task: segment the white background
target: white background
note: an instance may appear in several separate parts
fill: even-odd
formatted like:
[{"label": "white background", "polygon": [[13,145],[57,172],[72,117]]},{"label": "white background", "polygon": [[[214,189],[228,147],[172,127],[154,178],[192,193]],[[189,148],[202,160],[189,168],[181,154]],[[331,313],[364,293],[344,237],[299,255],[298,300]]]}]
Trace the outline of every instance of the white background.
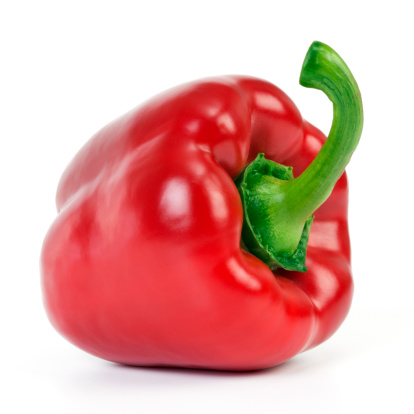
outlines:
[{"label": "white background", "polygon": [[[412,372],[414,368],[414,314],[413,169],[413,46],[414,32],[409,1],[229,1],[59,1],[2,1],[0,6],[0,190],[0,254],[1,380],[0,412],[8,413],[40,412],[45,413],[323,413],[376,412],[383,409],[401,414],[414,411]],[[365,125],[361,142],[348,168],[350,187],[350,214],[355,292],[353,307],[341,329],[328,342],[276,368],[248,374],[184,370],[128,368],[108,363],[83,353],[58,335],[49,324],[42,305],[38,263],[42,239],[55,216],[54,199],[58,179],[70,159],[89,137],[108,122],[158,92],[175,85],[201,77],[233,73],[258,76],[277,84],[295,101],[305,118],[327,133],[332,119],[331,104],[321,92],[302,88],[297,82],[305,52],[313,40],[323,41],[338,51],[348,64],[360,85],[365,109]]]}]

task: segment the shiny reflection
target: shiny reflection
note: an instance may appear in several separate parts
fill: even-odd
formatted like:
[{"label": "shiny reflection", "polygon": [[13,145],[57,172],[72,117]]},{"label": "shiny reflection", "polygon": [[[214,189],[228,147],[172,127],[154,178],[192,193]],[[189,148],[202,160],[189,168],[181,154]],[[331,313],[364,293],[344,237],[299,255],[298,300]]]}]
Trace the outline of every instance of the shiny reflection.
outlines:
[{"label": "shiny reflection", "polygon": [[163,219],[169,223],[173,221],[174,227],[185,228],[190,224],[191,216],[191,196],[189,187],[185,180],[178,178],[174,178],[166,183],[161,199],[160,204]]},{"label": "shiny reflection", "polygon": [[255,278],[249,273],[245,269],[234,256],[228,260],[227,265],[230,271],[238,281],[248,289],[254,291],[258,291],[261,289],[261,285],[260,281]]},{"label": "shiny reflection", "polygon": [[269,111],[282,113],[285,112],[283,104],[274,96],[270,95],[271,94],[261,92],[257,92],[254,96],[255,100],[256,107]]},{"label": "shiny reflection", "polygon": [[220,221],[224,221],[227,217],[228,213],[228,210],[226,206],[226,201],[224,197],[220,191],[216,189],[214,185],[212,185],[212,190],[209,191],[209,201],[212,214],[214,218]]},{"label": "shiny reflection", "polygon": [[217,119],[217,124],[220,129],[223,133],[227,133],[234,134],[236,131],[236,126],[232,117],[229,113],[222,113]]},{"label": "shiny reflection", "polygon": [[321,140],[317,137],[308,133],[305,137],[306,142],[306,146],[308,149],[309,150],[315,153],[318,153],[322,146]]},{"label": "shiny reflection", "polygon": [[185,128],[186,132],[190,134],[191,135],[196,134],[200,129],[200,121],[195,119],[193,120],[192,120],[187,123],[186,124],[184,128]]},{"label": "shiny reflection", "polygon": [[340,282],[340,276],[335,271],[335,269],[329,261],[328,263],[322,262],[322,263],[315,261],[308,266],[312,266],[312,276],[315,280],[312,284],[313,288],[310,294],[310,296],[316,308],[322,311],[334,301],[341,293],[341,289],[343,289]]},{"label": "shiny reflection", "polygon": [[204,111],[207,117],[212,118],[214,118],[219,115],[220,111],[222,110],[222,106],[221,102],[214,102],[207,106],[208,105],[205,106]]},{"label": "shiny reflection", "polygon": [[340,241],[338,235],[340,232],[339,222],[335,221],[331,221],[319,222],[315,221],[312,225],[311,230],[309,241],[309,246],[332,251],[339,251],[341,248]]}]

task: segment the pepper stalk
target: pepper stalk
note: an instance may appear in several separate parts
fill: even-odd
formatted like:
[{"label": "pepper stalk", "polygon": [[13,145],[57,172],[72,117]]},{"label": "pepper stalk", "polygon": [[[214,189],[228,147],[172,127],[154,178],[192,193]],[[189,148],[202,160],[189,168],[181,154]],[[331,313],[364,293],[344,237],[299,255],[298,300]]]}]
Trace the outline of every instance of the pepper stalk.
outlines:
[{"label": "pepper stalk", "polygon": [[246,167],[236,180],[244,210],[244,220],[242,234],[242,242],[248,250],[262,260],[272,269],[280,267],[289,270],[306,271],[305,261],[307,245],[314,211],[326,201],[344,170],[358,144],[362,132],[363,120],[363,109],[359,88],[351,72],[340,56],[330,47],[320,42],[314,42],[310,47],[305,58],[300,75],[300,85],[324,91],[333,104],[333,122],[326,141],[309,167],[297,178],[293,177],[292,169],[264,158],[264,154],[259,154],[255,160]]}]

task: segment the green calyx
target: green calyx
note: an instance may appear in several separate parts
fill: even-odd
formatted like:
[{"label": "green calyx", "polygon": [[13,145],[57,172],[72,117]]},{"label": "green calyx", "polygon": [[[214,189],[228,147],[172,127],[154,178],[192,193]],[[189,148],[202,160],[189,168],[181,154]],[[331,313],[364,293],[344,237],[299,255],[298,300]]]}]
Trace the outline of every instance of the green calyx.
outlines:
[{"label": "green calyx", "polygon": [[262,153],[244,169],[235,182],[240,194],[244,210],[244,218],[242,234],[242,242],[246,249],[266,263],[272,270],[278,268],[303,272],[307,270],[305,265],[307,245],[314,211],[330,196],[336,182],[344,171],[358,143],[362,131],[363,117],[361,96],[355,80],[345,63],[334,50],[320,42],[314,42],[309,49],[304,61],[300,78],[301,85],[322,90],[333,103],[334,109],[333,123],[328,138],[310,166],[297,178],[293,177],[292,168],[281,165],[266,159]]},{"label": "green calyx", "polygon": [[[274,162],[264,158],[264,154],[258,154],[257,158],[244,169],[235,182],[240,194],[244,210],[244,220],[242,232],[242,240],[249,251],[267,264],[272,270],[281,267],[288,270],[294,270],[303,272],[307,270],[305,263],[307,245],[313,216],[309,217],[305,222],[296,249],[292,252],[283,251],[276,243],[282,239],[283,227],[274,225],[276,221],[283,225],[289,222],[288,216],[285,220],[279,220],[280,216],[288,214],[288,212],[279,210],[278,206],[282,204],[280,199],[283,195],[283,186],[293,179],[292,168]],[[290,232],[284,233],[289,237]]]}]

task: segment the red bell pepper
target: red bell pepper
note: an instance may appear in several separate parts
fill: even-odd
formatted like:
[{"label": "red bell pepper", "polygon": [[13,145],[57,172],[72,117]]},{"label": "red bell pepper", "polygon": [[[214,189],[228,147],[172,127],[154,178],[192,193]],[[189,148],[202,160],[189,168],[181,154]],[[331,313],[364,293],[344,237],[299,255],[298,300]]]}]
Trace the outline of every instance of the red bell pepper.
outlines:
[{"label": "red bell pepper", "polygon": [[362,129],[362,104],[357,84],[343,60],[328,46],[316,41],[310,48],[304,62],[300,79],[301,85],[322,90],[334,104],[333,124],[326,142],[323,134],[303,119],[293,102],[276,86],[256,78],[232,76],[209,79],[180,86],[156,97],[106,126],[86,143],[64,172],[57,190],[57,216],[44,241],[41,259],[42,286],[45,306],[52,324],[67,339],[85,351],[109,361],[140,366],[172,366],[235,370],[247,370],[271,367],[321,343],[332,335],[345,318],[350,306],[353,289],[347,219],[347,181],[344,170],[358,142]]}]

